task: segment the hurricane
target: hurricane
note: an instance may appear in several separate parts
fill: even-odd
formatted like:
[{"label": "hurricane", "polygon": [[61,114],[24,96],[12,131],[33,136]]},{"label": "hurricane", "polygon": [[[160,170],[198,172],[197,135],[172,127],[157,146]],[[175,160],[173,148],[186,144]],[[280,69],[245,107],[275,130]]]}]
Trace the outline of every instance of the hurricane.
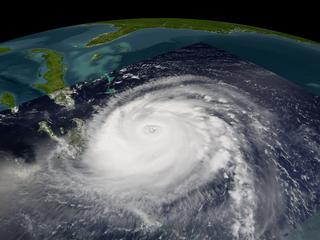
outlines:
[{"label": "hurricane", "polygon": [[[268,227],[268,222],[277,217],[277,206],[282,198],[275,179],[275,152],[274,143],[278,137],[273,128],[276,124],[276,117],[251,101],[245,93],[230,85],[201,76],[186,75],[158,79],[123,92],[110,99],[107,105],[92,117],[81,131],[81,144],[74,145],[66,144],[66,140],[59,139],[60,143],[48,158],[48,180],[59,193],[59,197],[65,198],[65,194],[73,193],[72,198],[78,198],[95,204],[104,209],[102,215],[113,225],[115,220],[120,226],[145,232],[149,234],[162,231],[170,226],[174,226],[176,237],[183,237],[184,227],[190,224],[196,226],[200,225],[200,229],[193,229],[203,238],[212,236],[213,226],[219,226],[226,236],[232,239],[258,239]],[[109,219],[110,211],[117,215]],[[124,218],[123,214],[130,216],[131,220]]]}]

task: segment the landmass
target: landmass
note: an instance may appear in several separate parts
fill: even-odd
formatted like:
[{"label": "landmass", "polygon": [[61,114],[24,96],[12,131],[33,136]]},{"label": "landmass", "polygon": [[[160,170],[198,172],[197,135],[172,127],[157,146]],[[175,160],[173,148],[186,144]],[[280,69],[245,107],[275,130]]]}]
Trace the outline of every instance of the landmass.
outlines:
[{"label": "landmass", "polygon": [[126,35],[135,31],[148,28],[164,28],[183,29],[200,30],[219,33],[229,33],[234,31],[243,32],[256,32],[258,33],[275,35],[299,41],[304,42],[315,43],[317,42],[300,37],[288,34],[266,29],[255,27],[239,24],[205,20],[187,19],[163,18],[148,18],[144,19],[132,19],[116,20],[101,22],[106,24],[110,24],[116,27],[117,29],[115,32],[105,33],[91,39],[86,45],[87,47],[91,47],[107,43]]},{"label": "landmass", "polygon": [[53,99],[56,104],[63,106],[69,109],[71,109],[73,108],[75,103],[74,104],[74,100],[72,97],[73,92],[69,87],[65,87],[65,88],[58,90],[48,95],[51,99]]},{"label": "landmass", "polygon": [[13,94],[9,92],[5,92],[1,95],[0,100],[0,104],[4,105],[12,109],[15,107],[16,103],[15,104],[15,99]]},{"label": "landmass", "polygon": [[[85,122],[82,120],[78,118],[73,118],[72,120],[75,124],[76,126],[68,131],[69,132],[65,132],[65,129],[61,128],[60,129],[60,134],[65,135],[63,134],[67,134],[67,138],[68,144],[69,144],[75,147],[76,146],[80,144],[82,140],[81,136],[81,132],[83,128]],[[38,130],[40,132],[46,133],[51,139],[57,142],[61,141],[59,137],[60,136],[56,134],[51,127],[49,122],[45,121],[40,121],[38,124],[39,127]]]},{"label": "landmass", "polygon": [[12,49],[8,47],[0,47],[0,54],[10,52]]},{"label": "landmass", "polygon": [[47,134],[48,134],[49,137],[54,140],[58,142],[59,142],[59,138],[53,131],[50,126],[48,122],[44,121],[42,121],[38,123],[39,127],[38,130],[39,132],[43,132]]},{"label": "landmass", "polygon": [[65,66],[63,63],[63,56],[59,53],[55,51],[48,49],[33,49],[32,48],[31,53],[40,53],[44,54],[41,56],[45,59],[47,66],[48,70],[44,73],[43,78],[48,82],[44,83],[37,83],[33,84],[33,87],[37,88],[47,93],[51,93],[57,90],[61,89],[65,87],[64,78]]}]

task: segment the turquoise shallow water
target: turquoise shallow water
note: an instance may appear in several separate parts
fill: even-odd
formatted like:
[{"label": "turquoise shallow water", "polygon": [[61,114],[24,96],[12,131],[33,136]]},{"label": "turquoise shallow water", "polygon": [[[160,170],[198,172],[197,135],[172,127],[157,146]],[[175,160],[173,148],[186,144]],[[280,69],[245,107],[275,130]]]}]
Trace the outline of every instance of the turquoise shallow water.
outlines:
[{"label": "turquoise shallow water", "polygon": [[[320,49],[319,45],[298,42],[275,36],[254,33],[238,32],[227,34],[220,34],[201,31],[153,28],[137,31],[107,44],[89,48],[85,48],[85,43],[94,37],[102,33],[114,31],[114,27],[104,24],[92,24],[75,26],[47,31],[6,42],[0,45],[13,48],[12,52],[0,55],[0,92],[7,91],[14,93],[17,103],[21,103],[45,94],[36,89],[32,89],[31,84],[41,81],[41,75],[46,67],[44,61],[37,61],[37,59],[28,57],[29,50],[35,48],[46,48],[54,50],[63,55],[67,70],[65,74],[65,82],[67,86],[83,81],[88,81],[98,78],[105,73],[132,63],[172,50],[198,42],[202,42],[223,49],[240,57],[253,62],[276,73],[301,86],[312,93],[320,95]],[[99,59],[92,61],[94,54],[99,54]],[[0,106],[1,110],[5,106]]]}]

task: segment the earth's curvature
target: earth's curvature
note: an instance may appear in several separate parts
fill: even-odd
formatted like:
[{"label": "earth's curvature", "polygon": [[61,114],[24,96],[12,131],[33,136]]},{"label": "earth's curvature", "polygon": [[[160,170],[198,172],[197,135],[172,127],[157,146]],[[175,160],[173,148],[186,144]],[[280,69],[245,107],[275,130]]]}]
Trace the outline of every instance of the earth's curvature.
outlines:
[{"label": "earth's curvature", "polygon": [[320,200],[320,86],[318,70],[320,66],[320,49],[317,43],[290,35],[237,24],[185,19],[132,19],[77,26],[53,30],[2,43],[0,49],[0,135],[0,236],[4,239],[268,239],[318,239],[320,226],[319,210]]}]

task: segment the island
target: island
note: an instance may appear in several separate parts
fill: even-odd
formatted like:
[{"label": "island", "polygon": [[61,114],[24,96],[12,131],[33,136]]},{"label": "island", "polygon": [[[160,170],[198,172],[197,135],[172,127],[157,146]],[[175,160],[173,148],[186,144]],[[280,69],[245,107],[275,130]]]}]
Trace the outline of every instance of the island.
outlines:
[{"label": "island", "polygon": [[14,95],[12,93],[8,92],[5,92],[1,95],[0,100],[0,104],[5,105],[5,106],[11,108],[12,110],[15,106],[16,105]]},{"label": "island", "polygon": [[7,53],[11,51],[12,49],[8,47],[0,47],[0,54],[5,53]]},{"label": "island", "polygon": [[275,35],[303,42],[308,42],[315,43],[314,41],[284,33],[279,32],[261,28],[255,27],[239,24],[222,22],[218,21],[205,20],[187,19],[163,18],[147,18],[143,19],[132,19],[116,20],[101,22],[106,24],[110,24],[117,28],[117,30],[113,32],[101,34],[96,37],[92,38],[86,45],[87,47],[91,47],[107,43],[114,40],[133,32],[139,30],[149,28],[161,28],[184,29],[199,30],[218,33],[228,33],[236,31],[241,32],[256,32],[258,33]]},{"label": "island", "polygon": [[46,93],[51,93],[57,90],[61,89],[65,87],[64,78],[65,66],[63,62],[63,56],[59,53],[53,50],[49,49],[33,49],[32,48],[31,53],[41,53],[43,58],[44,58],[48,69],[43,75],[43,78],[48,82],[44,83],[36,83],[32,86],[43,91]]}]

